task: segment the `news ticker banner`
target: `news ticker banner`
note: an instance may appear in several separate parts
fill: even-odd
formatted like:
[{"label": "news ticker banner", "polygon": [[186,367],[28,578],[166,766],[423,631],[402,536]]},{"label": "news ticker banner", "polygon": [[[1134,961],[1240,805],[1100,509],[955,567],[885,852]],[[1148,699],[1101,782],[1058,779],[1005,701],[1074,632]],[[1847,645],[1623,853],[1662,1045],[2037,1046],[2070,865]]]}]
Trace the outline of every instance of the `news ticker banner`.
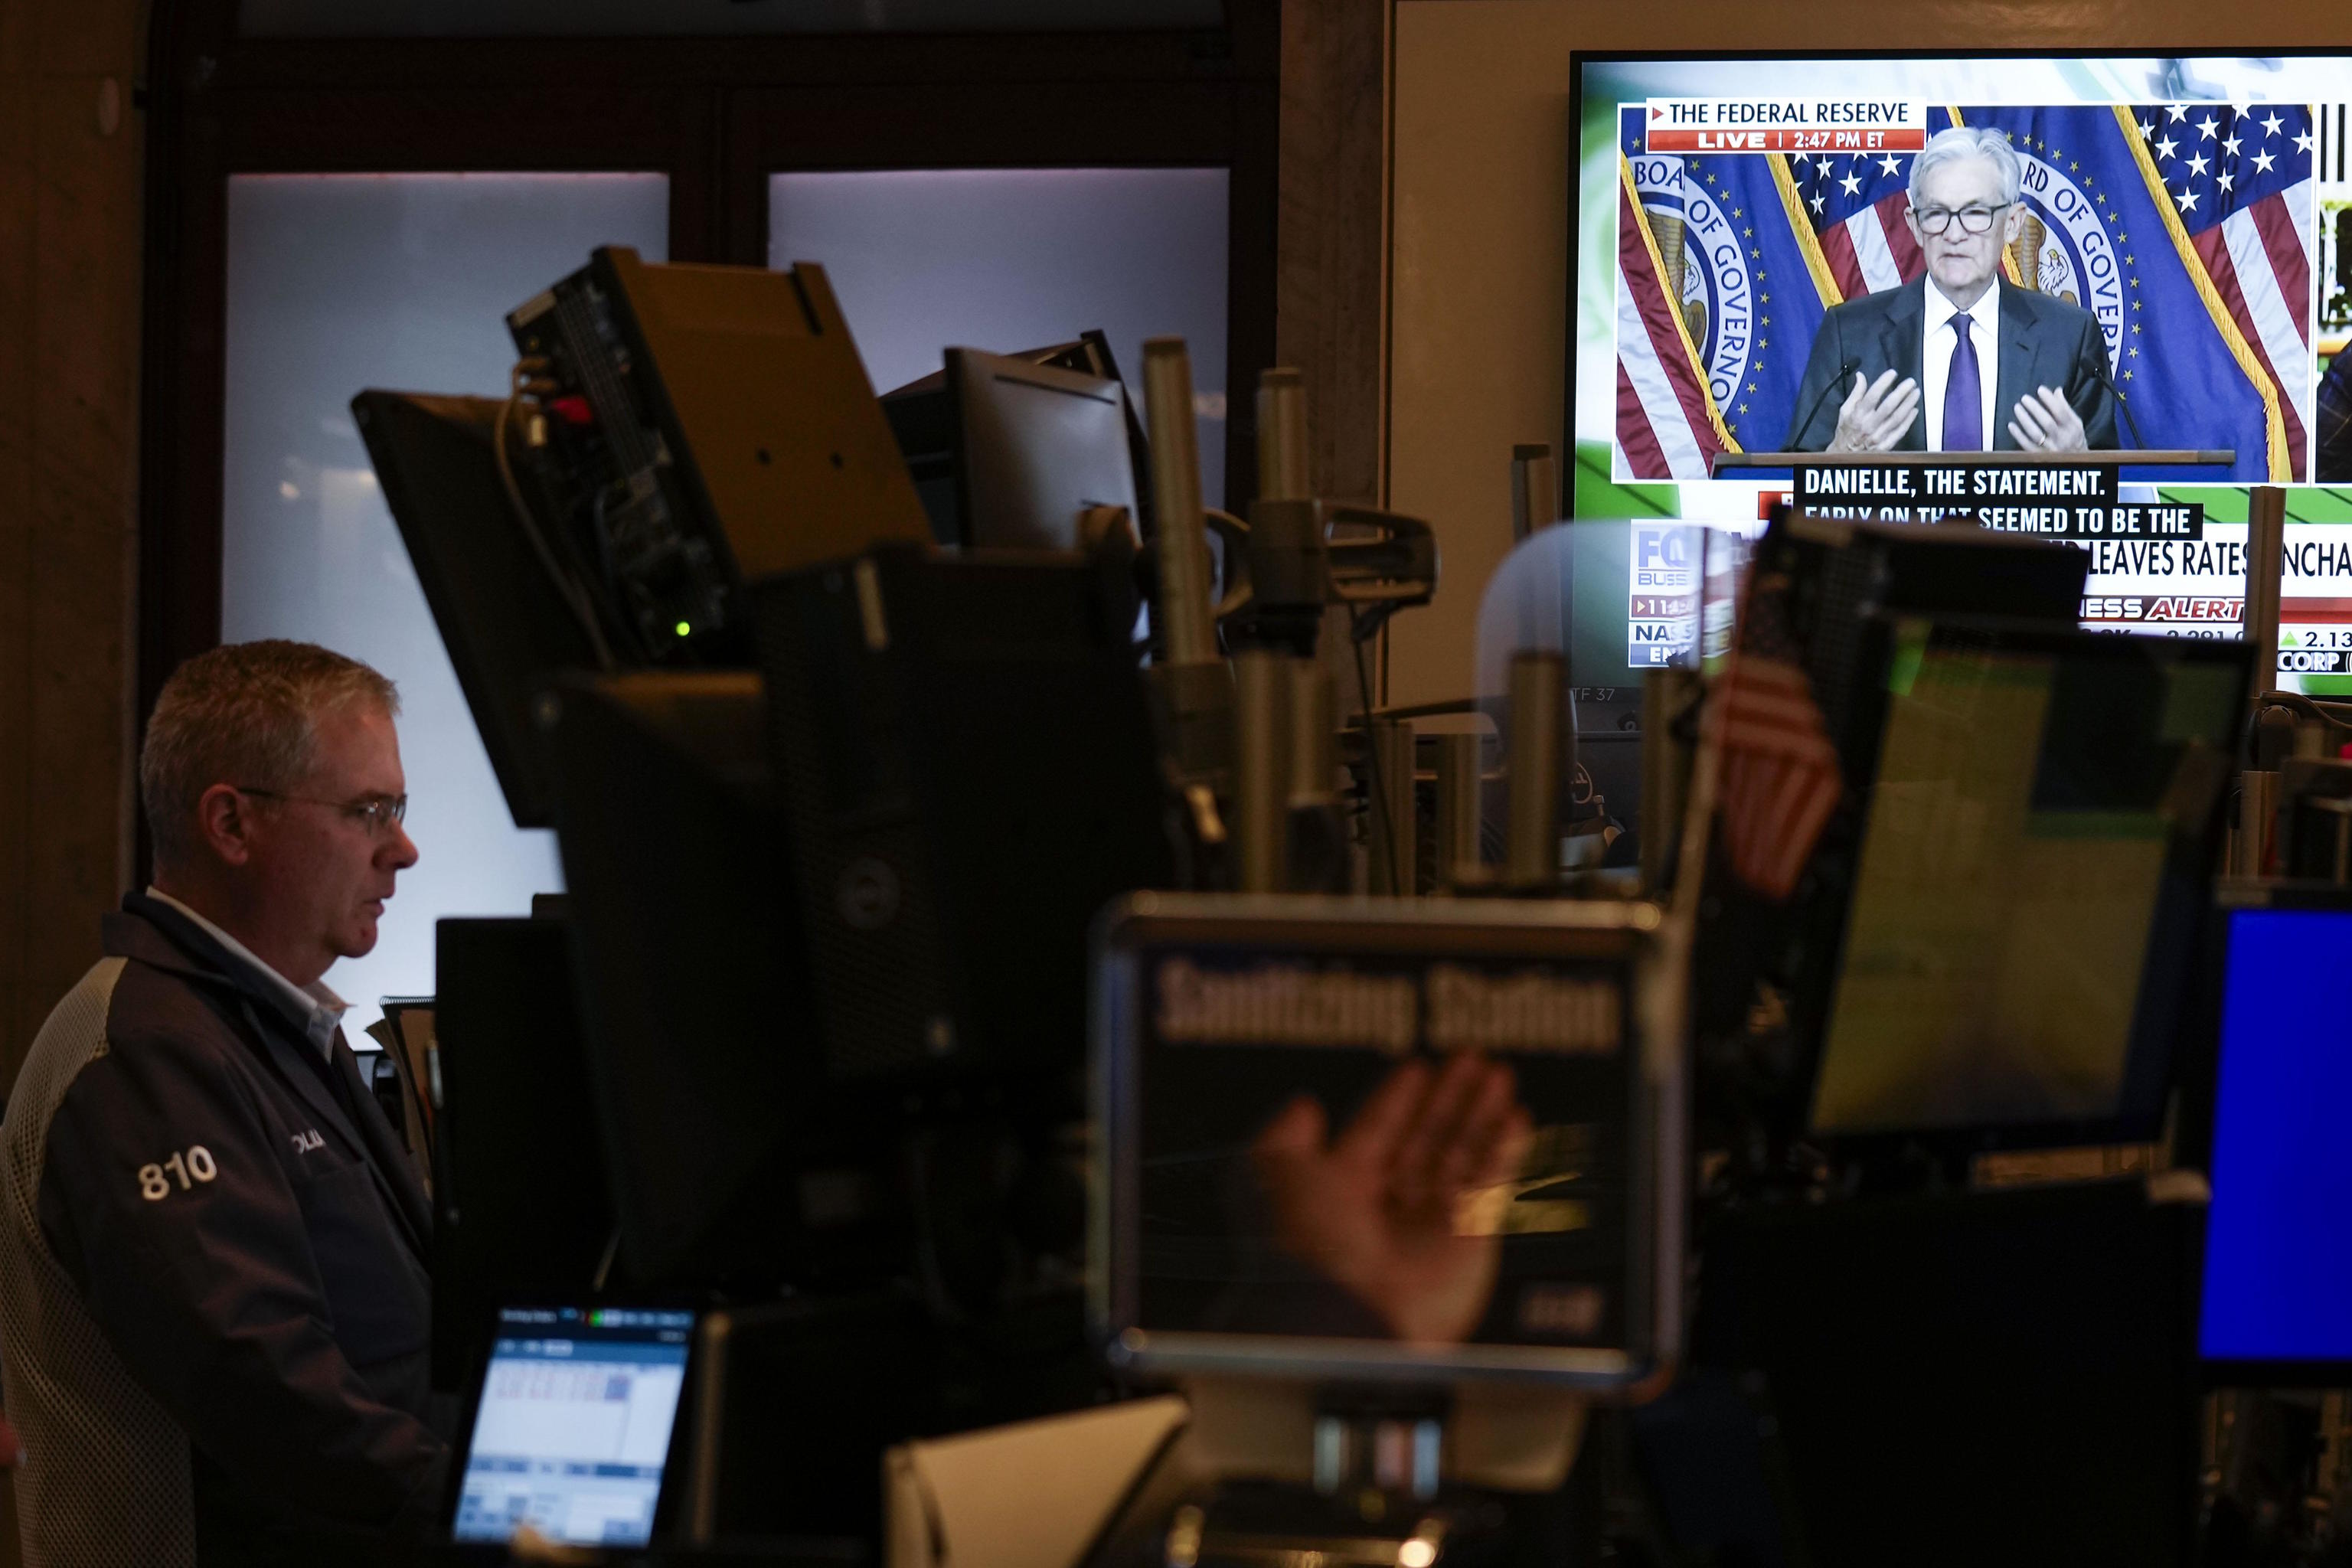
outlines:
[{"label": "news ticker banner", "polygon": [[[2112,464],[2038,465],[2029,468],[1925,459],[1891,468],[1819,463],[1796,469],[1794,491],[1759,493],[1759,510],[1776,498],[1794,500],[1820,515],[1933,521],[1948,519],[2040,535],[2085,550],[2091,557],[2082,622],[2095,629],[2221,638],[2239,637],[2242,624],[2248,527],[2209,518],[2200,489],[2151,501],[2123,500],[2122,489],[2152,494],[2142,486],[2117,487]],[[2289,522],[2284,531],[2278,673],[2309,690],[2352,691],[2352,511],[2326,491],[2290,490],[2290,512],[2346,512],[2341,521]],[[2243,508],[2243,491],[2214,491],[2225,511]]]},{"label": "news ticker banner", "polygon": [[[2114,531],[2085,537],[2051,534],[2091,554],[2083,624],[2099,629],[2210,637],[2236,637],[2242,625],[2245,568],[2247,491],[2233,486],[2150,487],[2134,482],[2122,486],[2124,495],[2163,501],[2169,514],[2143,532]],[[1694,535],[1736,542],[1756,538],[1772,504],[1795,499],[1784,485],[1719,483],[1654,489],[1619,484],[1610,478],[1608,444],[1584,441],[1577,447],[1576,517],[1633,517],[1635,537],[1627,568],[1629,662],[1636,668],[1670,665],[1688,657],[1701,624],[1689,603]],[[2280,685],[2318,694],[2352,696],[2352,489],[2290,487],[2282,583]],[[1717,554],[1707,544],[1702,601],[1710,605],[1717,590]],[[2037,503],[2074,505],[2074,498],[2025,498]],[[1681,515],[1657,516],[1660,505],[1675,506]],[[1722,552],[1726,573],[1737,550]],[[1708,636],[1718,635],[1706,608]]]},{"label": "news ticker banner", "polygon": [[1920,151],[1927,134],[1927,104],[1923,100],[1818,98],[1653,98],[1646,100],[1643,124],[1647,149],[1661,155],[1718,153],[1901,153]]},{"label": "news ticker banner", "polygon": [[[2199,540],[2106,539],[2076,542],[2093,555],[2083,619],[2093,628],[2223,638],[2242,634],[2248,526],[2208,521]],[[2285,529],[2282,578],[2278,672],[2283,677],[2317,679],[2287,682],[2305,689],[2342,692],[2352,689],[2352,523],[2289,523]]]},{"label": "news ticker banner", "polygon": [[1986,528],[2076,542],[2113,539],[2200,540],[2204,527],[2203,506],[2195,503],[2123,501],[2116,464],[2096,462],[2037,464],[2023,467],[1930,458],[1902,465],[1845,465],[1831,459],[1794,467],[1794,501],[1814,515],[1913,522],[1969,521]]}]

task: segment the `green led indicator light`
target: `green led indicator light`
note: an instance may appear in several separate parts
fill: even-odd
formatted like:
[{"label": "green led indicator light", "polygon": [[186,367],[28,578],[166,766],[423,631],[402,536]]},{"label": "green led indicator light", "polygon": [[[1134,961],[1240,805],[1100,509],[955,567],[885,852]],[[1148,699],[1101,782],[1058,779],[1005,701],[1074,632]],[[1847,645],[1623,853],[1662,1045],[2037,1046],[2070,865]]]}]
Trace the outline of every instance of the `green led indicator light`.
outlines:
[{"label": "green led indicator light", "polygon": [[676,634],[682,638],[688,637],[691,631],[690,623],[682,620],[676,625]]}]

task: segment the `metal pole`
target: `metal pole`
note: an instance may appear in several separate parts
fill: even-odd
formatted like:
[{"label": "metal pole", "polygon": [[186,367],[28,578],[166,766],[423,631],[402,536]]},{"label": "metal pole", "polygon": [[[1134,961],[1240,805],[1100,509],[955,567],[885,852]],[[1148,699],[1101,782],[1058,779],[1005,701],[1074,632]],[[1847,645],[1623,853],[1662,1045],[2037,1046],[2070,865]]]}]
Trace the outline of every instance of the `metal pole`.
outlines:
[{"label": "metal pole", "polygon": [[1476,882],[1484,869],[1481,839],[1481,805],[1484,736],[1474,731],[1444,734],[1436,738],[1436,877],[1440,888],[1458,888]]},{"label": "metal pole", "polygon": [[1687,711],[1698,694],[1702,680],[1694,669],[1658,669],[1643,675],[1640,835],[1642,883],[1647,896],[1660,898],[1670,885],[1678,849],[1694,750],[1675,735],[1675,720]]},{"label": "metal pole", "polygon": [[2230,839],[2230,873],[2238,878],[2263,877],[2276,827],[2281,775],[2278,772],[2249,769],[2242,773],[2237,823]]},{"label": "metal pole", "polygon": [[1179,337],[1148,339],[1144,345],[1144,375],[1155,509],[1155,549],[1159,575],[1158,630],[1167,663],[1181,666],[1213,663],[1218,658],[1210,599],[1210,559],[1202,514],[1192,382],[1185,342]]},{"label": "metal pole", "polygon": [[1292,681],[1288,712],[1291,735],[1289,804],[1294,808],[1329,806],[1338,799],[1333,779],[1337,764],[1337,727],[1334,684],[1330,672],[1314,659],[1285,660]]},{"label": "metal pole", "polygon": [[1368,817],[1371,892],[1408,898],[1417,892],[1417,816],[1414,805],[1415,736],[1409,720],[1372,719],[1368,724],[1372,809]]},{"label": "metal pole", "polygon": [[2254,690],[2259,693],[2276,689],[2286,491],[2276,486],[2256,486],[2250,491],[2243,623],[2245,638],[2253,649],[2257,664]]},{"label": "metal pole", "polygon": [[1557,881],[1559,858],[1557,799],[1560,773],[1560,746],[1566,660],[1555,653],[1524,652],[1514,655],[1509,669],[1507,764],[1508,805],[1507,874],[1513,886],[1548,887]]},{"label": "metal pole", "polygon": [[[2280,603],[2284,561],[2285,492],[2281,487],[2263,485],[2250,490],[2242,627],[2255,662],[2253,690],[2258,695],[2277,689]],[[2231,841],[2231,871],[2242,878],[2263,875],[2275,829],[2280,776],[2275,771],[2250,769],[2242,773],[2238,822]]]},{"label": "metal pole", "polygon": [[1286,890],[1288,813],[1292,770],[1292,737],[1287,718],[1291,693],[1290,659],[1267,650],[1250,650],[1234,657],[1238,724],[1234,834],[1237,849],[1237,891],[1264,893]]},{"label": "metal pole", "polygon": [[1288,712],[1290,733],[1287,879],[1291,890],[1342,894],[1349,889],[1349,858],[1346,823],[1339,808],[1337,783],[1338,741],[1334,683],[1330,671],[1317,658],[1292,658],[1286,661],[1291,681]]},{"label": "metal pole", "polygon": [[1309,435],[1303,374],[1296,368],[1276,367],[1262,371],[1256,398],[1259,500],[1307,500],[1314,494],[1309,473]]}]

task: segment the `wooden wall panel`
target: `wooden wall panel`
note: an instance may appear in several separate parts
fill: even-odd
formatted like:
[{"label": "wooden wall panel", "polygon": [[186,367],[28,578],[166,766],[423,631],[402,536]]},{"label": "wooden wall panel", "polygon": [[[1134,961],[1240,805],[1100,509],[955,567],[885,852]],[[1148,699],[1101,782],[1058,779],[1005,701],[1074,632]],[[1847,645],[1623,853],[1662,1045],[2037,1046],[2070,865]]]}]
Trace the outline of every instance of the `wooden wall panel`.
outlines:
[{"label": "wooden wall panel", "polygon": [[1382,324],[1385,313],[1386,80],[1391,5],[1372,0],[1286,0],[1283,7],[1276,360],[1305,373],[1314,444],[1310,470],[1318,494],[1373,500],[1381,489]]},{"label": "wooden wall panel", "polygon": [[[30,506],[35,392],[31,370],[34,171],[30,95],[12,89],[16,79],[0,72],[0,1071],[13,1072],[18,1041],[22,956],[25,945],[29,826],[26,808],[30,761],[24,741],[29,725],[32,579]],[[0,0],[0,61],[21,60],[22,11]]]},{"label": "wooden wall panel", "polygon": [[[141,68],[143,0],[0,0],[0,1073],[8,1080],[46,1012],[98,954],[97,918],[119,898],[127,870],[131,645],[141,255],[141,125],[131,89]],[[110,80],[116,114],[100,112]]]}]

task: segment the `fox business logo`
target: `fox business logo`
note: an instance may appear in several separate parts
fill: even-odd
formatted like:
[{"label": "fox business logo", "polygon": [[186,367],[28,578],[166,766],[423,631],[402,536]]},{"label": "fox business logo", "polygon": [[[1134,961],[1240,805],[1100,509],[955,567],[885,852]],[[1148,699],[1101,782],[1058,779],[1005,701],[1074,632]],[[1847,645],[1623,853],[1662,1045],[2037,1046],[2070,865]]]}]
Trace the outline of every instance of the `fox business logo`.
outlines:
[{"label": "fox business logo", "polygon": [[1634,592],[1657,591],[1687,592],[1696,587],[1695,530],[1685,526],[1635,525],[1633,535],[1632,588]]}]

